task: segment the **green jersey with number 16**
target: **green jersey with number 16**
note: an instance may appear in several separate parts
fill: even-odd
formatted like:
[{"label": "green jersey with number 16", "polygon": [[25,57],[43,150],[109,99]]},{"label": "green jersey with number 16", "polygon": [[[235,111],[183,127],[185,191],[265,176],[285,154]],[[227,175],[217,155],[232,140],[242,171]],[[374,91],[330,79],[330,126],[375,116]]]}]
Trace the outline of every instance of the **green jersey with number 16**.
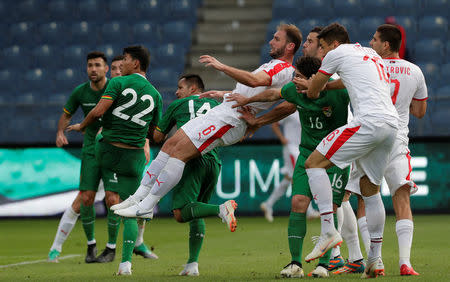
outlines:
[{"label": "green jersey with number 16", "polygon": [[348,116],[348,107],[350,100],[346,89],[337,90],[321,91],[318,99],[309,99],[305,94],[297,92],[294,82],[290,82],[281,89],[281,96],[287,101],[296,105],[300,116],[302,135],[301,133],[300,154],[303,156],[308,157],[315,149],[322,139],[334,130],[346,124]]},{"label": "green jersey with number 16", "polygon": [[[157,130],[165,134],[168,134],[172,128],[176,125],[178,129],[190,120],[203,115],[211,109],[220,103],[213,99],[205,98],[199,99],[199,95],[194,95],[188,97],[176,100],[170,104],[158,125]],[[213,149],[202,157],[209,158],[215,158],[217,162],[221,163],[218,154],[217,149]]]},{"label": "green jersey with number 16", "polygon": [[162,104],[162,99],[159,93],[144,76],[135,73],[127,76],[116,77],[111,80],[101,99],[108,99],[114,101],[112,105],[102,117],[102,127],[103,125],[102,135],[107,142],[119,142],[138,147],[143,147],[145,143],[145,139],[147,135],[150,124],[157,125],[161,116]]}]

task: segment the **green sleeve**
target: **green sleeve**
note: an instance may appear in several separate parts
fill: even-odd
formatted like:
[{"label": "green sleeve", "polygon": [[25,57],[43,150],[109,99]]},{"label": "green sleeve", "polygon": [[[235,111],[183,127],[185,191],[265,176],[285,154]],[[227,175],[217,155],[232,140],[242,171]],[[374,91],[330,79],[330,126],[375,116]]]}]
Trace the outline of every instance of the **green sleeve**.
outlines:
[{"label": "green sleeve", "polygon": [[156,125],[156,126],[160,123],[162,114],[162,99],[159,93],[158,94],[157,104],[154,110],[153,111],[153,117],[151,123],[152,124]]},{"label": "green sleeve", "polygon": [[176,123],[175,114],[176,110],[180,104],[180,100],[176,100],[170,104],[168,108],[165,112],[158,124],[158,130],[166,135]]},{"label": "green sleeve", "polygon": [[292,103],[296,103],[297,102],[299,93],[297,93],[297,90],[295,85],[293,82],[289,82],[282,87],[281,92],[281,97],[287,101]]},{"label": "green sleeve", "polygon": [[104,99],[115,100],[119,94],[120,94],[122,89],[121,86],[121,77],[114,77],[116,78],[112,78],[108,84],[106,89],[101,98],[102,99]]},{"label": "green sleeve", "polygon": [[70,115],[73,115],[76,111],[80,105],[79,97],[80,89],[84,85],[80,85],[74,89],[69,98],[64,106],[64,112]]}]

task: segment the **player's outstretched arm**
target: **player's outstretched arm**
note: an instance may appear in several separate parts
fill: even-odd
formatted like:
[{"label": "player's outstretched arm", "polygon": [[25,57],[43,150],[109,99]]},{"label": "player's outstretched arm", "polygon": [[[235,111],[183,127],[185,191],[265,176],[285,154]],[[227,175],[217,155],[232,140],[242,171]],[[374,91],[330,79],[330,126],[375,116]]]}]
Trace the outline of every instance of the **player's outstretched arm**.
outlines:
[{"label": "player's outstretched arm", "polygon": [[201,55],[199,61],[199,62],[205,64],[206,67],[212,67],[224,73],[232,78],[238,82],[246,85],[251,87],[266,86],[270,86],[272,81],[270,76],[266,72],[262,71],[255,74],[247,71],[238,69],[227,65],[222,63],[215,58],[211,56],[207,55]]},{"label": "player's outstretched arm", "polygon": [[68,145],[69,143],[64,133],[65,130],[68,126],[72,117],[72,116],[64,112],[61,116],[58,122],[58,127],[56,137],[56,145],[57,147],[61,147],[65,145]]},{"label": "player's outstretched arm", "polygon": [[326,90],[335,90],[344,89],[346,88],[341,79],[335,79],[337,80],[330,81],[326,84],[325,89]]},{"label": "player's outstretched arm", "polygon": [[81,123],[68,126],[66,131],[79,131],[84,132],[87,126],[91,124],[96,120],[102,116],[111,106],[113,102],[113,100],[107,99],[100,99],[100,100],[94,109],[92,109]]},{"label": "player's outstretched arm", "polygon": [[311,81],[309,85],[306,93],[307,93],[308,98],[312,99],[316,99],[319,97],[320,91],[322,91],[328,81],[330,76],[324,74],[320,72],[317,73],[310,78]]},{"label": "player's outstretched arm", "polygon": [[199,96],[200,100],[202,98],[211,98],[221,102],[223,99],[224,94],[229,93],[231,93],[231,91],[225,91],[213,90],[209,90],[211,91],[207,91],[200,94]]},{"label": "player's outstretched arm", "polygon": [[267,102],[276,101],[281,99],[281,89],[277,88],[272,88],[264,91],[254,96],[250,97],[246,97],[237,93],[232,94],[225,99],[228,101],[236,101],[236,104],[233,105],[232,108],[237,108],[235,107],[243,106],[250,103],[257,102]]}]

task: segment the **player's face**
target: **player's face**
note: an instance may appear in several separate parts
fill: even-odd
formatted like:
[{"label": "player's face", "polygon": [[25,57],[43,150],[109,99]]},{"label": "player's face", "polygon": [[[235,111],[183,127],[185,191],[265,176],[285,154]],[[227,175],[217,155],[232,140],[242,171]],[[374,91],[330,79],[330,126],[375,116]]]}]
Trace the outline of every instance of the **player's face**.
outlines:
[{"label": "player's face", "polygon": [[100,58],[89,59],[87,62],[87,72],[90,82],[91,80],[94,84],[104,79],[108,70],[108,67],[102,58],[98,57]]},{"label": "player's face", "polygon": [[111,78],[118,77],[116,76],[121,76],[121,74],[122,60],[118,60],[111,63]]},{"label": "player's face", "polygon": [[370,45],[372,49],[374,49],[380,56],[383,52],[383,47],[384,43],[380,40],[380,36],[378,32],[375,32],[371,41],[370,40]]},{"label": "player's face", "polygon": [[[305,76],[297,70],[296,69],[294,75],[296,78],[307,79],[306,76]],[[302,89],[301,89],[297,87],[296,88],[297,92],[300,93],[301,93]]]},{"label": "player's face", "polygon": [[325,57],[328,52],[336,48],[337,46],[332,42],[331,44],[327,44],[327,42],[321,38],[319,41],[319,45],[321,49],[322,56]]},{"label": "player's face", "polygon": [[179,99],[187,97],[192,93],[191,89],[185,79],[186,78],[183,78],[178,81],[178,87],[176,93],[177,98]]},{"label": "player's face", "polygon": [[121,74],[124,76],[129,75],[134,73],[135,66],[136,60],[131,57],[130,54],[124,54],[124,58],[122,61],[121,70]]},{"label": "player's face", "polygon": [[318,57],[319,55],[319,49],[320,49],[319,45],[319,41],[317,37],[318,35],[318,33],[314,32],[310,32],[312,33],[309,33],[303,45],[302,51],[304,56]]},{"label": "player's face", "polygon": [[284,55],[287,43],[288,45],[286,33],[284,30],[278,30],[274,35],[272,40],[269,43],[271,49],[269,54],[272,58],[276,59],[281,57],[284,56]]}]

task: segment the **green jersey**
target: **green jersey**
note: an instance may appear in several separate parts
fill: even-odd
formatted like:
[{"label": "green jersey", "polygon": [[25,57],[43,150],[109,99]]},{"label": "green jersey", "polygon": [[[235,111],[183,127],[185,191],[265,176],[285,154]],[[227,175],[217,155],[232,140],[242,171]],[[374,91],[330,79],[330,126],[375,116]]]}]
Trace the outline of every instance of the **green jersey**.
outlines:
[{"label": "green jersey", "polygon": [[107,142],[119,142],[138,147],[143,147],[145,143],[145,139],[147,135],[150,124],[157,125],[161,115],[162,103],[162,99],[159,93],[144,76],[136,73],[126,76],[116,77],[111,80],[101,99],[108,99],[114,101],[111,107],[105,112],[102,118],[102,127],[103,125],[102,135]]},{"label": "green jersey", "polygon": [[[164,134],[168,134],[175,125],[178,129],[190,120],[203,115],[212,108],[220,104],[216,100],[207,98],[199,99],[199,95],[194,95],[192,96],[176,100],[170,104],[158,125],[157,130]],[[202,157],[209,158],[214,158],[220,164],[220,158],[219,160],[217,149],[213,149]]]},{"label": "green jersey", "polygon": [[[105,90],[109,82],[108,80],[104,88],[98,91],[94,91],[90,86],[90,80],[76,87],[70,96],[63,109],[66,114],[73,115],[80,105],[85,117],[96,106]],[[87,127],[84,135],[83,146],[83,153],[95,154],[95,137],[101,125],[100,121],[96,121]]]},{"label": "green jersey", "polygon": [[301,133],[300,154],[307,157],[312,153],[320,142],[325,137],[331,132],[341,126],[347,124],[348,113],[349,97],[346,89],[323,91],[320,94],[318,99],[311,99],[307,98],[306,94],[298,93],[294,83],[290,82],[283,87],[281,91],[281,96],[287,101],[296,105],[300,116],[302,135]]}]

